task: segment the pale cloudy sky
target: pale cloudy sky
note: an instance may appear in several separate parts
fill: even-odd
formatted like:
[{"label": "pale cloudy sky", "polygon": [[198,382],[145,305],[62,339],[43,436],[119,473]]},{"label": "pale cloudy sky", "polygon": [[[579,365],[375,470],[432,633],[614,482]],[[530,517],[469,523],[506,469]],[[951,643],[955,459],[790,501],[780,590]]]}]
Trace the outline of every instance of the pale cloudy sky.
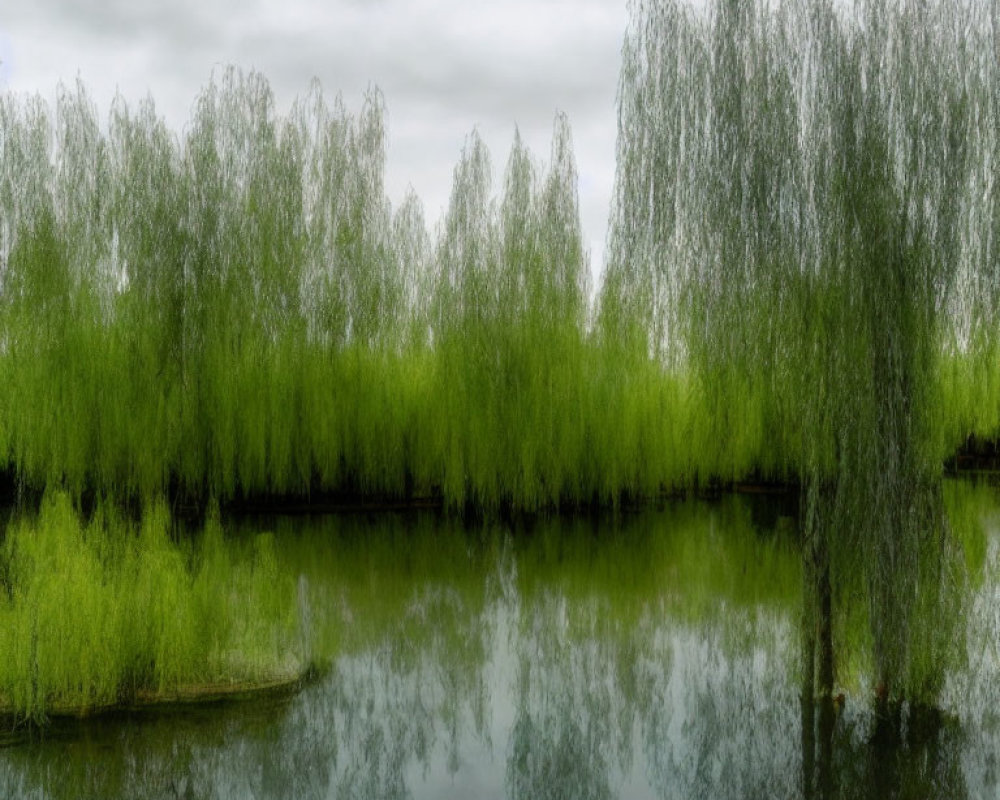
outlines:
[{"label": "pale cloudy sky", "polygon": [[615,96],[626,20],[626,0],[214,0],[3,0],[0,17],[0,89],[54,97],[56,84],[82,78],[104,115],[116,88],[131,101],[151,93],[159,111],[176,130],[182,130],[198,91],[228,63],[262,71],[269,78],[282,114],[317,76],[330,98],[341,91],[349,109],[359,110],[361,95],[370,82],[378,85],[386,97],[389,129],[387,183],[390,196],[396,203],[411,183],[422,199],[431,226],[446,208],[453,170],[467,134],[476,126],[491,150],[498,189],[516,125],[536,156],[547,161],[553,116],[557,109],[567,112],[572,125],[578,169],[582,220],[595,272],[600,269],[613,179],[616,126]]}]

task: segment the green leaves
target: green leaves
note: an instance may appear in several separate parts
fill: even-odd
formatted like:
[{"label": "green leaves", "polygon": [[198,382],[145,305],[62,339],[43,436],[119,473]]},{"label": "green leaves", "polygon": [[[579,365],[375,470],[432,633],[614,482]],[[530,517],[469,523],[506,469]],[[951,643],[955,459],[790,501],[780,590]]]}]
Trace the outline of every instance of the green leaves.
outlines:
[{"label": "green leaves", "polygon": [[162,502],[148,504],[138,527],[109,508],[100,508],[89,522],[82,519],[65,493],[47,493],[37,518],[22,516],[5,530],[2,554],[9,589],[0,602],[0,701],[7,711],[39,721],[52,711],[78,713],[132,699],[138,691],[175,691],[179,688],[292,678],[307,665],[295,662],[297,633],[296,595],[293,577],[279,572],[272,538],[263,533],[247,545],[224,540],[217,520],[210,520],[204,533],[192,543],[178,535]]},{"label": "green leaves", "polygon": [[[602,317],[605,336],[694,375],[717,439],[745,452],[758,470],[785,463],[802,481],[806,541],[819,536],[831,548],[834,578],[843,589],[862,574],[879,679],[920,700],[931,700],[941,677],[920,671],[945,661],[948,636],[933,623],[950,605],[952,555],[945,529],[939,484],[953,410],[935,405],[949,390],[949,358],[967,359],[967,309],[974,304],[992,318],[996,305],[968,299],[996,272],[995,258],[979,246],[997,200],[982,178],[992,170],[998,128],[971,123],[996,118],[997,70],[989,61],[991,26],[987,3],[940,2],[906,5],[871,0],[846,11],[825,0],[794,4],[717,2],[704,15],[665,1],[637,5],[625,46],[620,108],[619,171]],[[638,344],[628,325],[647,319]],[[749,416],[741,411],[740,396],[753,398]],[[818,511],[810,505],[819,496],[829,497]]]}]

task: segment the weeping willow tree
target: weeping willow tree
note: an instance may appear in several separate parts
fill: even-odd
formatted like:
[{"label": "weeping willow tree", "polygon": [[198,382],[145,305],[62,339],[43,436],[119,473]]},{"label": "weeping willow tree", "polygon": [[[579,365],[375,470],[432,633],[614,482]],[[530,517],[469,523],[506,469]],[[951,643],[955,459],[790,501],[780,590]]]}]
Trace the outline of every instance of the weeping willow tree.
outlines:
[{"label": "weeping willow tree", "polygon": [[618,170],[608,274],[600,313],[604,335],[696,377],[721,437],[738,437],[741,420],[731,414],[738,393],[756,397],[772,455],[758,458],[765,471],[796,474],[800,479],[805,585],[804,658],[807,692],[831,693],[838,620],[859,604],[869,621],[871,662],[879,698],[934,702],[952,645],[947,622],[956,577],[940,491],[945,409],[938,403],[948,355],[967,348],[971,286],[997,284],[995,176],[998,142],[997,13],[991,4],[954,0],[914,3],[865,0],[850,7],[827,0],[793,3],[720,0],[702,12],[668,0],[634,2],[621,80]]},{"label": "weeping willow tree", "polygon": [[[169,131],[149,98],[134,108],[118,96],[104,126],[82,84],[60,88],[53,110],[40,100],[0,96],[0,319],[4,378],[0,414],[6,459],[21,484],[150,496],[174,486],[196,495],[308,491],[314,481],[340,485],[381,457],[374,483],[399,484],[401,448],[391,441],[366,448],[379,454],[360,466],[358,440],[371,441],[372,414],[366,427],[351,419],[350,408],[383,409],[358,388],[358,351],[388,373],[412,330],[407,284],[413,269],[398,263],[427,248],[421,215],[411,199],[399,212],[395,236],[383,182],[385,151],[384,107],[378,91],[370,92],[356,117],[339,102],[329,109],[317,84],[284,116],[278,115],[265,77],[228,68],[199,94],[183,137]],[[411,395],[388,379],[380,397]]]},{"label": "weeping willow tree", "polygon": [[563,115],[556,117],[550,163],[543,167],[516,137],[501,197],[492,195],[490,154],[474,133],[455,171],[454,195],[436,240],[431,239],[419,199],[411,192],[393,209],[385,192],[386,124],[382,94],[370,89],[357,113],[350,113],[339,98],[328,104],[317,82],[282,116],[264,76],[231,68],[214,77],[194,102],[191,120],[180,135],[168,129],[149,98],[134,107],[118,96],[104,125],[82,83],[60,88],[53,108],[38,100],[0,94],[0,468],[23,486],[151,499],[166,491],[191,499],[343,492],[386,497],[441,494],[452,505],[540,507],[579,501],[603,471],[591,456],[586,431],[602,428],[603,406],[585,402],[592,376],[584,367],[589,299],[587,255],[582,243],[570,126]]},{"label": "weeping willow tree", "polygon": [[588,307],[589,264],[582,242],[577,193],[577,178],[570,128],[565,115],[555,116],[550,163],[544,172],[517,134],[507,162],[501,198],[491,197],[491,165],[487,149],[476,133],[470,136],[455,172],[452,193],[437,246],[432,327],[444,385],[449,386],[445,440],[440,446],[445,460],[446,492],[489,507],[501,503],[533,507],[558,505],[561,500],[576,501],[581,495],[580,467],[586,456],[580,396]]}]

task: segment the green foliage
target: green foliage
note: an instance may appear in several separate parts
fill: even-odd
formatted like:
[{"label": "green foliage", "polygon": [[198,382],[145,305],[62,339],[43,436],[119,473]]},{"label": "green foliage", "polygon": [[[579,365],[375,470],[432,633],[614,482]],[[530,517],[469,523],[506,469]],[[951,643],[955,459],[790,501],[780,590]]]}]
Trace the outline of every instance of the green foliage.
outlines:
[{"label": "green foliage", "polygon": [[282,117],[265,78],[229,68],[200,94],[182,134],[169,132],[149,99],[133,110],[118,97],[104,127],[81,84],[59,90],[54,111],[40,100],[0,97],[0,459],[21,485],[152,501],[172,490],[199,499],[338,491],[377,496],[441,495],[451,507],[538,509],[629,498],[751,476],[802,481],[807,544],[835,539],[831,565],[844,615],[861,602],[884,652],[880,672],[904,672],[916,652],[945,646],[915,622],[918,603],[950,601],[917,588],[953,576],[939,488],[942,460],[971,433],[994,436],[1000,428],[1000,359],[996,337],[998,209],[993,184],[999,112],[994,16],[951,0],[909,6],[871,0],[848,11],[827,0],[796,4],[718,2],[705,14],[667,0],[634,3],[621,76],[617,178],[605,279],[593,303],[588,255],[582,239],[569,123],[557,114],[548,164],[537,162],[516,134],[498,197],[493,194],[491,155],[473,132],[455,168],[452,196],[436,237],[430,237],[416,196],[392,209],[384,188],[386,133],[384,100],[372,89],[355,115],[314,86]]},{"label": "green foliage", "polygon": [[[760,470],[791,471],[802,483],[804,548],[820,579],[831,572],[839,614],[858,601],[867,608],[878,681],[913,700],[933,702],[952,646],[942,619],[953,619],[956,550],[946,528],[940,485],[943,457],[968,431],[995,426],[992,397],[979,412],[969,399],[992,369],[977,339],[994,340],[972,322],[981,302],[975,289],[996,280],[996,254],[983,244],[997,211],[991,180],[996,149],[998,72],[992,59],[996,26],[986,3],[935,2],[911,5],[870,0],[847,10],[825,0],[794,4],[716,2],[705,15],[667,0],[636,4],[624,54],[620,108],[619,169],[608,276],[600,319],[604,335],[634,353],[646,352],[692,374],[701,387],[709,424]],[[749,417],[731,402],[735,392],[752,398]],[[964,373],[974,381],[951,381]]]},{"label": "green foliage", "polygon": [[[228,70],[201,93],[182,137],[168,131],[149,99],[133,109],[117,98],[104,133],[82,85],[60,90],[54,114],[40,101],[4,97],[0,220],[3,292],[0,301],[0,458],[24,485],[152,498],[171,488],[201,498],[344,491],[378,495],[440,494],[452,505],[548,507],[651,495],[705,481],[837,474],[837,452],[864,455],[846,432],[882,391],[875,324],[883,308],[851,282],[884,260],[875,228],[846,235],[845,210],[865,202],[867,223],[902,212],[895,196],[867,192],[886,176],[850,170],[833,180],[843,143],[821,83],[801,122],[792,88],[805,74],[799,61],[778,59],[778,45],[808,21],[795,15],[755,17],[761,63],[739,81],[741,96],[700,91],[714,79],[708,54],[719,48],[718,69],[736,69],[727,36],[678,6],[651,4],[646,32],[626,42],[618,184],[605,280],[596,307],[591,302],[589,259],[582,242],[570,127],[557,115],[548,165],[537,162],[516,135],[498,197],[491,195],[492,161],[474,133],[456,166],[453,194],[435,242],[427,233],[419,201],[412,194],[394,211],[384,192],[385,110],[375,90],[355,117],[338,100],[329,106],[317,84],[281,118],[263,76]],[[1000,425],[993,339],[978,325],[973,347],[931,348],[899,356],[920,371],[906,385],[926,387],[912,399],[920,414],[884,435],[921,443],[919,461],[937,464],[970,432],[993,433]],[[962,199],[959,216],[930,224],[925,211],[907,252],[931,286],[957,247],[966,265],[978,251],[964,233],[982,209]],[[973,170],[965,181],[924,179],[913,184],[926,206],[942,205],[948,185],[967,194],[983,176]],[[897,319],[900,334],[926,326],[952,336],[941,312],[925,319],[923,294]],[[650,61],[651,31],[673,19],[680,60]],[[982,142],[942,162],[938,176],[978,162]],[[955,289],[944,304],[968,323],[975,296]],[[940,124],[912,135],[955,137],[950,111],[934,106]],[[744,179],[734,182],[724,160],[736,158],[729,129],[736,131]],[[853,74],[835,42],[815,52]],[[869,151],[872,170],[889,142],[858,143]],[[693,133],[712,119],[716,144]],[[801,151],[797,136],[809,134],[818,144]],[[834,388],[853,401],[836,407]],[[972,126],[976,105],[960,118]]]},{"label": "green foliage", "polygon": [[294,581],[278,569],[272,536],[263,533],[246,543],[224,540],[218,519],[210,519],[203,534],[192,542],[179,538],[162,503],[150,504],[137,527],[108,508],[99,508],[88,522],[83,521],[66,493],[50,493],[44,498],[37,518],[23,517],[8,524],[1,553],[4,595],[0,598],[0,700],[7,711],[39,721],[54,709],[82,711],[134,698],[139,691],[160,691],[207,684],[253,682],[293,676],[303,668],[297,648],[299,623]]},{"label": "green foliage", "polygon": [[41,102],[4,98],[2,245],[0,456],[23,484],[151,499],[174,487],[193,497],[296,494],[333,490],[397,496],[440,492],[449,503],[532,508],[651,493],[688,483],[699,459],[684,430],[698,400],[653,362],[637,362],[629,373],[590,333],[590,270],[581,235],[570,129],[565,116],[556,116],[550,164],[539,165],[516,137],[500,200],[490,197],[490,156],[474,134],[456,171],[454,194],[437,242],[430,241],[419,202],[412,194],[393,212],[384,192],[385,124],[382,97],[373,90],[356,118],[338,101],[328,106],[317,84],[282,119],[274,113],[271,91],[261,75],[228,70],[199,96],[182,138],[168,132],[149,99],[134,110],[117,97],[104,134],[82,85],[60,91],[53,116]]}]

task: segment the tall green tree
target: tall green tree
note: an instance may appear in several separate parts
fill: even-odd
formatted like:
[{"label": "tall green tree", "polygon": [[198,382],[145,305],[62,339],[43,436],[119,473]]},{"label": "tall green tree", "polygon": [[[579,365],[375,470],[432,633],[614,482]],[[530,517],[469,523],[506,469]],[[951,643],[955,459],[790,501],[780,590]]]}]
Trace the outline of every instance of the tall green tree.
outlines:
[{"label": "tall green tree", "polygon": [[831,0],[785,3],[718,0],[702,12],[669,0],[633,3],[620,88],[619,159],[608,273],[601,309],[602,329],[610,339],[637,340],[629,321],[642,320],[640,344],[656,357],[698,376],[716,417],[725,418],[733,386],[762,388],[774,426],[771,446],[781,450],[800,479],[805,588],[804,661],[808,691],[829,695],[833,684],[837,610],[861,596],[869,621],[872,663],[881,697],[934,702],[952,645],[943,619],[956,581],[941,500],[941,426],[935,396],[943,348],[956,328],[955,301],[974,282],[997,273],[996,251],[977,246],[997,204],[991,178],[996,151],[997,69],[987,56],[996,49],[996,14],[989,3],[862,1],[847,9]]}]

